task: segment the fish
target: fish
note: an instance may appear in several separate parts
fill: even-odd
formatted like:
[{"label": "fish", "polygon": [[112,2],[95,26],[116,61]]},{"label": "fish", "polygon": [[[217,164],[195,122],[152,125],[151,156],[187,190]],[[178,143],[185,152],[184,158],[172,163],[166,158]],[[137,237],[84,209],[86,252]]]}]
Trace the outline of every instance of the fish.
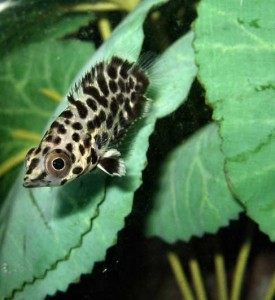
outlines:
[{"label": "fish", "polygon": [[126,60],[118,56],[114,56],[107,60],[102,60],[90,69],[68,94],[68,105],[62,113],[51,124],[37,147],[29,150],[25,158],[25,166],[26,170],[23,182],[25,188],[62,186],[97,168],[112,176],[124,176],[126,172],[125,164],[118,149],[112,145],[117,144],[123,137],[128,128],[136,121],[144,115],[148,107],[149,100],[146,95],[150,81],[145,69],[137,63]]}]

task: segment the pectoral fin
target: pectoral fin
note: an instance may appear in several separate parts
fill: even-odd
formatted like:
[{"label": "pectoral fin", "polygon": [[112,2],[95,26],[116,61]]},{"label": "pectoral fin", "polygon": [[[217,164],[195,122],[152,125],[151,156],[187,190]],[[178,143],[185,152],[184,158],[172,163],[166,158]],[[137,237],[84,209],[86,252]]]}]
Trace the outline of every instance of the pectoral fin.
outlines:
[{"label": "pectoral fin", "polygon": [[106,152],[105,153],[97,165],[97,167],[106,173],[112,176],[124,176],[126,172],[124,162],[120,157],[120,152],[116,151],[118,150],[111,149]]}]

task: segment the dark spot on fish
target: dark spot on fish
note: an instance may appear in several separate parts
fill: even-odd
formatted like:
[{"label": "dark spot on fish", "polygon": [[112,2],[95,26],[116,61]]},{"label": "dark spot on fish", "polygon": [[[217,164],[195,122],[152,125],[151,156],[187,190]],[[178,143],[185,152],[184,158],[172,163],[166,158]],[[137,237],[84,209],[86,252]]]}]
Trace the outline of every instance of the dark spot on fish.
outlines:
[{"label": "dark spot on fish", "polygon": [[73,141],[78,142],[80,139],[80,135],[79,134],[75,132],[76,133],[73,133],[72,137]]},{"label": "dark spot on fish", "polygon": [[112,102],[111,101],[110,109],[114,117],[116,115],[118,111],[118,107],[117,100],[114,98]]},{"label": "dark spot on fish", "polygon": [[80,101],[76,101],[75,104],[76,107],[80,118],[85,119],[87,117],[88,113],[88,111],[86,107],[83,103],[83,102]]},{"label": "dark spot on fish", "polygon": [[89,148],[91,145],[91,136],[86,136],[88,137],[84,139],[84,146],[85,148]]},{"label": "dark spot on fish", "polygon": [[53,143],[56,145],[58,145],[61,141],[61,139],[58,135],[55,139],[54,137]]},{"label": "dark spot on fish", "polygon": [[31,148],[27,153],[26,156],[30,156],[35,150],[35,148]]},{"label": "dark spot on fish", "polygon": [[97,105],[95,101],[96,100],[94,100],[90,98],[89,97],[86,101],[87,105],[94,111],[97,111]]},{"label": "dark spot on fish", "polygon": [[87,72],[82,80],[82,85],[84,86],[88,86],[95,76],[95,71],[96,71],[94,67],[89,71],[91,72]]},{"label": "dark spot on fish", "polygon": [[65,110],[60,114],[60,118],[61,117],[68,119],[72,118],[73,117],[73,113],[69,110]]},{"label": "dark spot on fish", "polygon": [[98,100],[99,104],[106,108],[108,107],[108,102],[106,98],[102,96],[102,98],[101,96]]},{"label": "dark spot on fish", "polygon": [[144,93],[146,90],[149,84],[149,80],[147,76],[137,67],[135,67],[132,72],[134,76],[136,79],[137,83],[141,84],[139,89],[141,93]]},{"label": "dark spot on fish", "polygon": [[86,158],[87,163],[88,165],[91,161],[91,155],[90,155]]},{"label": "dark spot on fish", "polygon": [[47,173],[46,172],[42,172],[36,179],[35,177],[35,181],[42,180],[47,176]]},{"label": "dark spot on fish", "polygon": [[125,87],[125,83],[121,78],[118,80],[118,84],[120,91],[121,92],[123,92],[121,93],[125,92],[126,88]]},{"label": "dark spot on fish", "polygon": [[65,134],[67,130],[66,129],[63,124],[59,124],[57,130],[57,132],[61,134]]},{"label": "dark spot on fish", "polygon": [[117,56],[113,56],[111,62],[111,63],[117,70],[117,67],[122,65],[124,61],[119,57]]},{"label": "dark spot on fish", "polygon": [[39,160],[38,158],[34,158],[32,159],[27,172],[25,173],[28,174],[28,175],[32,173],[33,169],[38,165],[39,161]]},{"label": "dark spot on fish", "polygon": [[106,125],[108,129],[112,129],[111,128],[113,124],[113,118],[110,114],[106,121]]},{"label": "dark spot on fish", "polygon": [[117,78],[117,67],[113,65],[113,62],[112,62],[108,65],[107,69],[107,73],[110,78],[115,79]]},{"label": "dark spot on fish", "polygon": [[67,143],[66,147],[67,151],[71,153],[73,149],[73,147],[71,143]]},{"label": "dark spot on fish", "polygon": [[132,77],[130,77],[129,80],[129,88],[132,89],[134,88],[134,81]]},{"label": "dark spot on fish", "polygon": [[129,94],[131,90],[130,85],[129,87],[129,83],[126,83],[125,87],[126,89],[126,93],[128,93]]},{"label": "dark spot on fish", "polygon": [[124,96],[121,94],[120,93],[117,97],[117,100],[120,105],[124,102]]},{"label": "dark spot on fish", "polygon": [[68,101],[72,104],[74,104],[76,100],[74,98],[72,94],[73,93],[70,93],[67,98],[68,98]]},{"label": "dark spot on fish", "polygon": [[101,110],[98,116],[102,124],[106,119],[106,115],[104,111],[102,110]]},{"label": "dark spot on fish", "polygon": [[43,155],[46,155],[50,149],[50,147],[45,147],[42,152]]},{"label": "dark spot on fish", "polygon": [[92,129],[93,131],[95,127],[93,121],[91,120],[87,122],[87,126],[88,130],[92,131]]},{"label": "dark spot on fish", "polygon": [[104,68],[104,64],[105,63],[102,62],[98,63],[95,67],[96,70],[98,75],[101,75],[103,72]]},{"label": "dark spot on fish", "polygon": [[[41,145],[39,145],[38,149],[37,147],[34,153],[36,155],[40,153],[41,149]],[[27,156],[30,155],[28,151]]]},{"label": "dark spot on fish", "polygon": [[98,116],[95,116],[94,121],[93,119],[93,123],[95,127],[95,128],[99,128],[101,124],[100,120]]},{"label": "dark spot on fish", "polygon": [[77,130],[81,130],[83,128],[80,122],[76,122],[72,124],[73,129]]},{"label": "dark spot on fish", "polygon": [[58,128],[61,124],[59,122],[55,121],[51,124],[51,126],[49,127],[54,128]]},{"label": "dark spot on fish", "polygon": [[68,181],[67,179],[63,179],[60,184],[63,185]]},{"label": "dark spot on fish", "polygon": [[119,160],[117,158],[109,157],[105,158],[104,158],[100,161],[100,165],[109,173],[112,174],[119,173],[119,165],[120,167]]},{"label": "dark spot on fish", "polygon": [[129,74],[128,75],[128,71],[132,68],[133,64],[128,62],[129,61],[124,61],[122,65],[120,70],[120,74],[123,79],[126,79],[127,78]]},{"label": "dark spot on fish", "polygon": [[80,174],[83,170],[83,168],[81,167],[76,167],[72,170],[73,174]]},{"label": "dark spot on fish", "polygon": [[52,135],[48,135],[45,140],[48,142],[51,142],[53,138],[53,136]]},{"label": "dark spot on fish", "polygon": [[107,83],[103,74],[100,74],[97,79],[97,83],[101,91],[104,95],[105,96],[107,97],[109,95],[109,91]]},{"label": "dark spot on fish", "polygon": [[109,85],[110,89],[112,93],[116,93],[118,91],[118,87],[115,81],[114,80],[110,80]]},{"label": "dark spot on fish", "polygon": [[81,144],[79,144],[79,150],[82,156],[84,155],[85,151],[84,146]]},{"label": "dark spot on fish", "polygon": [[93,86],[85,86],[83,89],[84,93],[89,95],[93,97],[97,102],[100,97],[101,97],[99,92],[97,88]]},{"label": "dark spot on fish", "polygon": [[95,164],[96,163],[98,158],[96,152],[94,148],[91,148],[91,154],[92,160],[92,164]]}]

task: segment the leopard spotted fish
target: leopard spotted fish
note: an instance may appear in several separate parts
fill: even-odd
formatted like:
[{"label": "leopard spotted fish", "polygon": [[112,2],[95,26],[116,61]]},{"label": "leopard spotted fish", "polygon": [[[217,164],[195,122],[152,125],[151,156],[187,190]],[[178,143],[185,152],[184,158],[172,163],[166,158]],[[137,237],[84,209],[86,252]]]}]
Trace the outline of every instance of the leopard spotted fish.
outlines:
[{"label": "leopard spotted fish", "polygon": [[149,84],[148,76],[141,66],[115,56],[108,60],[97,63],[76,85],[68,95],[68,106],[49,127],[37,148],[30,149],[25,159],[26,172],[23,185],[26,187],[61,186],[94,169],[98,168],[112,176],[125,176],[125,165],[118,150],[109,146],[116,144],[121,138],[129,126],[144,114],[148,102],[145,94]]}]

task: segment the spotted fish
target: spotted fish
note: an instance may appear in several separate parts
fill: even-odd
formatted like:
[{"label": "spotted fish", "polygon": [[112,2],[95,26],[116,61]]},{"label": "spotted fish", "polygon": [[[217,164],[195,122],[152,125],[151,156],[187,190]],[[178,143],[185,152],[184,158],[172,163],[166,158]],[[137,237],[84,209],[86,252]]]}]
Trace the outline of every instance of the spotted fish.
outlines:
[{"label": "spotted fish", "polygon": [[47,130],[38,147],[30,149],[25,158],[26,173],[24,179],[24,187],[58,186],[63,185],[92,170],[98,168],[113,176],[125,176],[125,166],[119,151],[111,148],[109,144],[114,144],[121,139],[127,128],[145,112],[147,100],[145,94],[149,84],[149,79],[144,70],[139,65],[115,56],[108,61],[103,61],[95,65],[81,80],[68,95],[68,106],[56,119]]}]

